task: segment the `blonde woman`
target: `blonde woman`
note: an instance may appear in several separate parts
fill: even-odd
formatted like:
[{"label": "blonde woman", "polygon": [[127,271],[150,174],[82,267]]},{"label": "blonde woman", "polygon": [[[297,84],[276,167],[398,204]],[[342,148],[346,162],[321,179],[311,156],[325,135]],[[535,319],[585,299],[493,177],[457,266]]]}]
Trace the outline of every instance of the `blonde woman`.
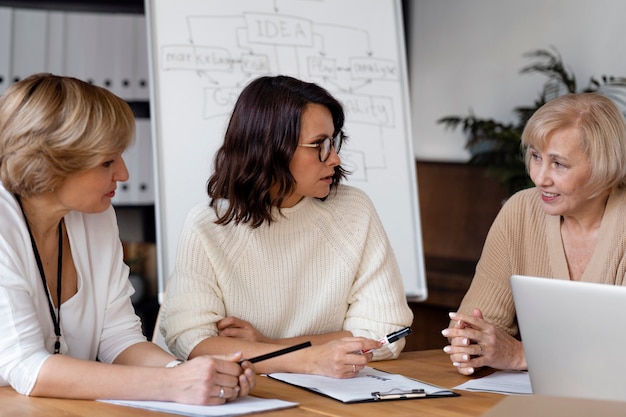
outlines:
[{"label": "blonde woman", "polygon": [[255,375],[248,361],[239,366],[241,352],[220,358],[205,356],[184,363],[145,339],[130,300],[133,291],[128,279],[129,268],[124,264],[115,215],[111,203],[118,182],[128,180],[128,172],[121,155],[134,137],[134,118],[128,104],[108,91],[73,78],[37,73],[13,85],[0,98],[0,273],[0,385],[10,385],[19,393],[35,396],[92,399],[102,398],[173,401],[196,404],[220,404],[247,394],[255,383]]},{"label": "blonde woman", "polygon": [[[626,189],[626,124],[623,114],[609,98],[595,93],[568,94],[552,100],[536,111],[527,123],[522,136],[528,172],[536,187],[516,193],[507,201],[491,227],[472,283],[457,312],[452,314],[450,327],[442,331],[451,342],[444,349],[460,373],[468,375],[484,365],[499,369],[524,370],[527,366],[519,333],[509,279],[514,274],[626,286]],[[572,335],[572,343],[577,343],[577,335]]]}]

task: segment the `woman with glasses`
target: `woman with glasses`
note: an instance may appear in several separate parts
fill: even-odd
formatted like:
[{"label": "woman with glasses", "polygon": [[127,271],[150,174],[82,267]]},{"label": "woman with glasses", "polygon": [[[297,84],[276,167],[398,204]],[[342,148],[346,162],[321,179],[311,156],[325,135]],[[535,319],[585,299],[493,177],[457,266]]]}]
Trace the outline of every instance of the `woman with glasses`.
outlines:
[{"label": "woman with glasses", "polygon": [[257,371],[310,373],[342,378],[353,377],[371,360],[396,358],[404,346],[403,340],[384,346],[377,339],[412,323],[412,313],[407,304],[399,269],[385,232],[370,200],[361,190],[339,183],[347,176],[338,154],[346,138],[343,134],[344,114],[340,103],[320,86],[285,76],[265,76],[252,81],[242,92],[236,103],[221,147],[215,156],[215,169],[207,185],[209,202],[200,204],[190,211],[179,242],[176,264],[161,311],[161,330],[170,349],[182,358],[193,358],[200,355],[240,351],[248,358],[311,340],[313,346],[255,364]]}]

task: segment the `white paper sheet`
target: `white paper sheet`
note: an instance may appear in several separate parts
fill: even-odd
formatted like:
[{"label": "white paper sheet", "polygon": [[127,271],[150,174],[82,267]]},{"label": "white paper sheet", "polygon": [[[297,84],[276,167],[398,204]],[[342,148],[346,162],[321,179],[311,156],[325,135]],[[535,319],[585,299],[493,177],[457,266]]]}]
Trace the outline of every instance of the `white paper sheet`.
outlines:
[{"label": "white paper sheet", "polygon": [[522,371],[496,371],[495,373],[481,378],[473,379],[455,387],[453,389],[472,391],[491,392],[510,395],[511,394],[532,394],[531,384],[528,372]]},{"label": "white paper sheet", "polygon": [[235,416],[272,410],[294,407],[299,403],[285,401],[274,399],[269,399],[247,396],[225,404],[221,405],[204,406],[183,404],[171,402],[149,401],[106,400],[98,400],[100,401],[120,405],[157,411],[194,417],[207,416],[222,417]]}]

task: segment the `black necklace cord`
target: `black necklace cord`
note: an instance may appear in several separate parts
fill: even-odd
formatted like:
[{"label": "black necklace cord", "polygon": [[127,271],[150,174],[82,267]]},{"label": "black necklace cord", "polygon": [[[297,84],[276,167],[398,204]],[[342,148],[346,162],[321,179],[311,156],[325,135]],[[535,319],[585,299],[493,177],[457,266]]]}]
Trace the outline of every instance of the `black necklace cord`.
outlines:
[{"label": "black necklace cord", "polygon": [[63,240],[62,235],[62,230],[63,219],[59,220],[58,229],[59,238],[58,241],[58,255],[57,286],[57,304],[56,315],[55,311],[48,288],[43,266],[39,252],[33,235],[26,215],[23,208],[21,201],[18,195],[14,195],[17,201],[23,214],[30,238],[36,261],[39,270],[43,285],[47,298],[50,312],[54,327],[56,338],[54,349],[54,354],[59,354],[61,345],[60,341],[61,337],[60,324],[62,277]]}]

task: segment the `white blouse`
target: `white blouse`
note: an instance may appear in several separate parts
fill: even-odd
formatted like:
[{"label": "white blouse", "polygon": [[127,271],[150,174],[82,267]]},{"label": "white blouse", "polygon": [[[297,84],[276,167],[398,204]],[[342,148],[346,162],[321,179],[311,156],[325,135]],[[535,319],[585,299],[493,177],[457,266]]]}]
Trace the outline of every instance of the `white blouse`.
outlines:
[{"label": "white blouse", "polygon": [[[129,269],[123,262],[123,252],[114,210],[111,206],[106,212],[97,214],[69,213],[64,218],[78,279],[78,292],[61,306],[61,354],[83,359],[111,363],[120,353],[133,344],[146,340],[130,300],[133,289],[128,278]],[[29,235],[23,215],[15,198],[0,183],[0,284],[0,385],[10,385],[21,394],[29,394],[34,386],[43,363],[52,355],[56,338],[48,301],[36,262]]]}]

